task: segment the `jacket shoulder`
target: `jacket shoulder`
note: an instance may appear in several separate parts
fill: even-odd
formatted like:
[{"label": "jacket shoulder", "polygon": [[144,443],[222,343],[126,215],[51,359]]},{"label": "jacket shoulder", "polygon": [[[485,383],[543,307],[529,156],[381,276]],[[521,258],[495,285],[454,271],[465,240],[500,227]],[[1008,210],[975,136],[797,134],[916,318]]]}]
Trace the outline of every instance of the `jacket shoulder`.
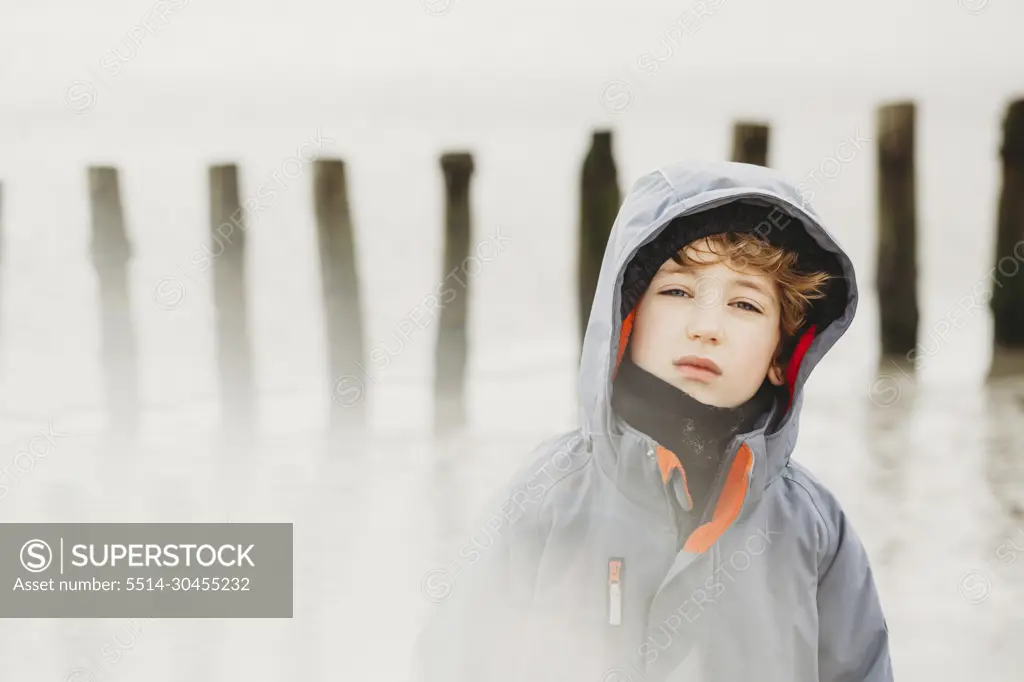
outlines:
[{"label": "jacket shoulder", "polygon": [[484,535],[495,536],[505,546],[530,547],[543,543],[545,536],[541,521],[541,510],[545,497],[560,482],[582,468],[590,457],[584,446],[579,429],[558,434],[541,442],[520,459],[512,474],[487,494],[474,516],[476,523],[471,525]]},{"label": "jacket shoulder", "polygon": [[816,521],[821,539],[818,550],[818,567],[820,575],[835,553],[842,530],[846,525],[845,514],[840,503],[832,491],[806,468],[800,464],[791,460],[783,470],[781,476],[792,494],[808,506]]},{"label": "jacket shoulder", "polygon": [[580,429],[575,429],[549,438],[534,448],[510,480],[505,492],[512,497],[516,495],[536,508],[540,506],[549,493],[562,481],[583,469],[591,459],[591,453],[587,452]]}]

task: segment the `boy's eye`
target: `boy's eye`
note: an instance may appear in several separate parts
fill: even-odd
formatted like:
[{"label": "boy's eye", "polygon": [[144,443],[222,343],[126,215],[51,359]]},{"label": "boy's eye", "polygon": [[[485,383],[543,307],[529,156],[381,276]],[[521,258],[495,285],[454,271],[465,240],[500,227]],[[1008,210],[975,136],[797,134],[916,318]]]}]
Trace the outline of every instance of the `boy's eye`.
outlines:
[{"label": "boy's eye", "polygon": [[734,305],[743,307],[740,309],[748,310],[760,314],[762,311],[756,306],[748,302],[744,301],[737,301]]},{"label": "boy's eye", "polygon": [[[659,292],[659,295],[665,295],[675,297],[685,297],[692,298],[692,294],[684,289],[673,287]],[[733,305],[747,311],[759,314],[763,314],[763,312],[758,306],[746,301],[737,301],[731,305]]]}]

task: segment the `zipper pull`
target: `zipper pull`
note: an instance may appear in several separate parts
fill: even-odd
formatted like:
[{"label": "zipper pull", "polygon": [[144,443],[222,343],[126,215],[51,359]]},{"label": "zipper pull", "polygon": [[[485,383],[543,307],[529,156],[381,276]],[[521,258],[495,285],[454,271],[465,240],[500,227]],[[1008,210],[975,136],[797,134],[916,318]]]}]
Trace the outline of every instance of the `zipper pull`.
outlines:
[{"label": "zipper pull", "polygon": [[621,625],[622,619],[622,573],[624,565],[624,559],[620,558],[610,558],[608,564],[608,586],[609,624],[615,626]]}]

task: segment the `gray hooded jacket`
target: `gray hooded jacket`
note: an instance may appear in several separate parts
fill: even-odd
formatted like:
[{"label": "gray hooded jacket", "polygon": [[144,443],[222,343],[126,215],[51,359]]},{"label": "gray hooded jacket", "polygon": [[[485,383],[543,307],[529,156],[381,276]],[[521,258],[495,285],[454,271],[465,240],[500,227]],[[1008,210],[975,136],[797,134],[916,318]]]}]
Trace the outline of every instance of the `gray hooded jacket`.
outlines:
[{"label": "gray hooded jacket", "polygon": [[[884,682],[892,680],[887,630],[866,553],[835,497],[790,457],[797,437],[804,384],[811,371],[851,324],[858,300],[853,264],[792,186],[771,169],[723,161],[672,164],[639,178],[626,197],[610,235],[585,338],[578,385],[582,427],[541,444],[485,510],[480,524],[445,567],[424,575],[422,589],[431,604],[412,659],[412,679],[427,682],[492,682],[501,681],[618,682],[668,680],[675,682]],[[624,340],[619,310],[623,272],[635,253],[675,218],[739,199],[777,208],[771,229],[803,229],[838,258],[846,276],[848,296],[844,312],[818,334],[805,337],[788,369],[791,404],[778,404],[754,431],[735,436],[716,486],[717,497],[681,547],[668,495],[676,495],[683,510],[691,506],[679,476],[670,477],[665,449],[618,418],[609,407],[612,379]]]}]

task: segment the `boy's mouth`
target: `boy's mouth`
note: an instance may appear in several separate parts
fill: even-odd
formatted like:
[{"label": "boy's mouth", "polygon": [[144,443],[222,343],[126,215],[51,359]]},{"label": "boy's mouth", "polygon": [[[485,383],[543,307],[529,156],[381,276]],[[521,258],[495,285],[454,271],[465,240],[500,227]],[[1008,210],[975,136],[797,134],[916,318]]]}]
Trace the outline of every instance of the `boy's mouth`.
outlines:
[{"label": "boy's mouth", "polygon": [[705,382],[709,382],[721,375],[721,369],[711,359],[693,355],[688,355],[678,359],[674,363],[676,370],[685,377]]}]

